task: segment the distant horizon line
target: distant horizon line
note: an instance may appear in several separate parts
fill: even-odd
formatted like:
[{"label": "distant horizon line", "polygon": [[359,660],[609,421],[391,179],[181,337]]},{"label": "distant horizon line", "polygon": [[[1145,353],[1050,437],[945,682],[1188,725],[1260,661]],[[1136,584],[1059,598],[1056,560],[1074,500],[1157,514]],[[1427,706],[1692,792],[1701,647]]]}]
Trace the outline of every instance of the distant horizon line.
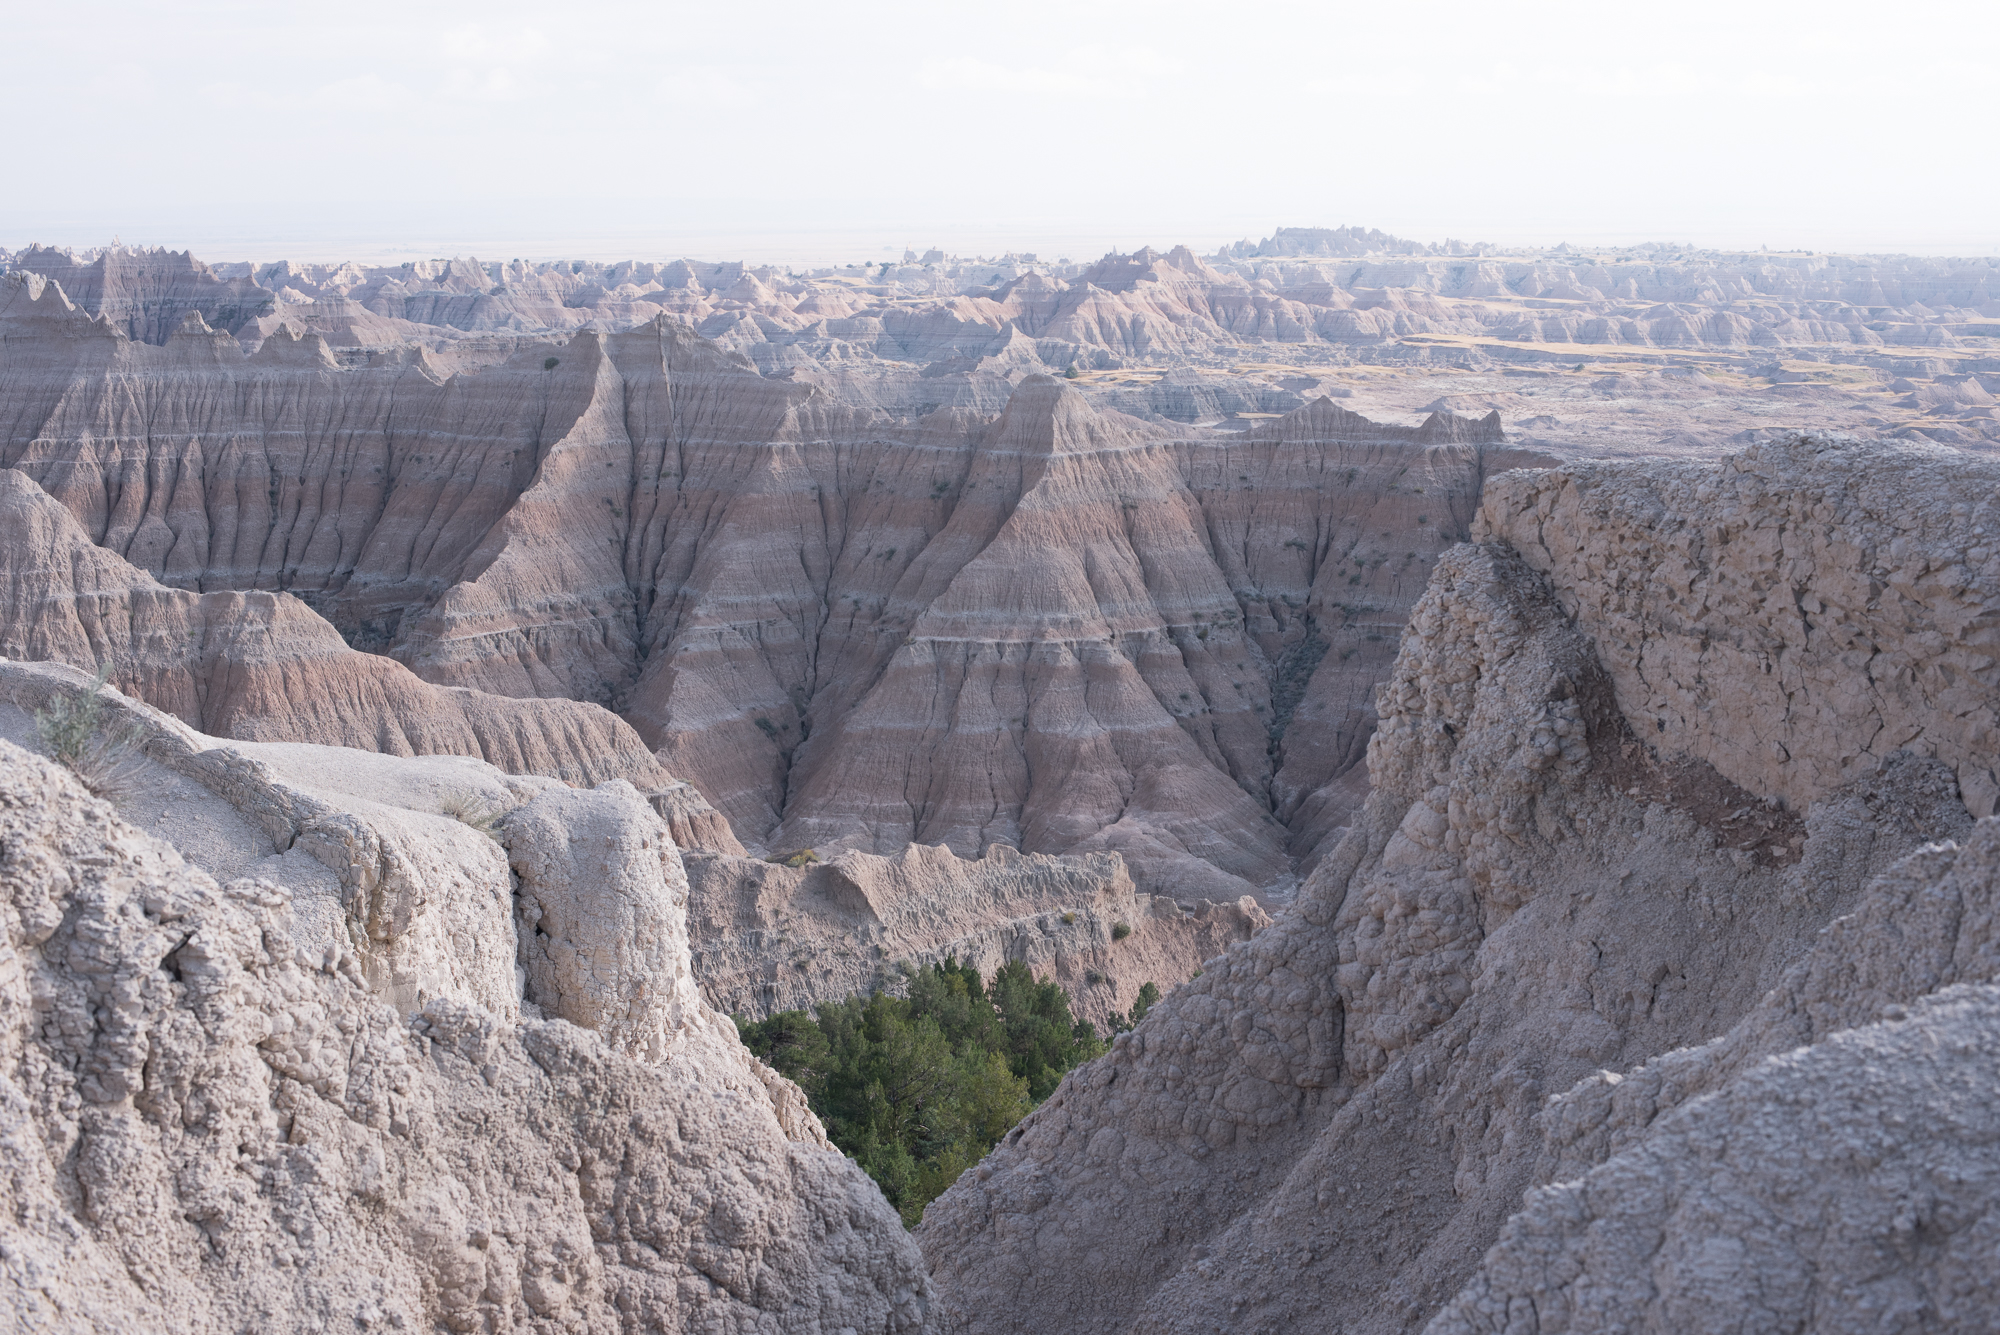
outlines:
[{"label": "distant horizon line", "polygon": [[[1855,244],[1740,245],[1698,233],[1679,237],[1574,229],[1552,241],[1501,234],[1501,239],[1428,238],[1416,232],[1345,224],[1329,227],[1287,224],[1223,239],[1224,228],[1183,228],[1200,234],[1196,240],[1127,244],[1134,232],[1061,231],[1053,228],[928,228],[932,241],[879,242],[886,228],[665,229],[659,233],[624,230],[562,241],[542,228],[512,235],[426,227],[408,241],[388,241],[338,228],[315,235],[246,229],[241,233],[199,235],[201,228],[162,228],[183,234],[171,241],[124,240],[121,229],[92,245],[59,238],[102,228],[86,225],[0,229],[0,253],[10,257],[37,246],[93,256],[115,247],[187,253],[207,264],[354,263],[375,267],[450,259],[536,263],[622,261],[736,263],[757,267],[840,268],[898,260],[905,251],[943,250],[954,261],[993,262],[1030,254],[1036,264],[1088,264],[1150,247],[1163,254],[1182,244],[1203,259],[1244,243],[1257,247],[1288,231],[1374,233],[1396,242],[1427,247],[1462,246],[1458,254],[1376,251],[1380,257],[1476,258],[1481,250],[1494,257],[1599,252],[1670,251],[1721,256],[1801,256],[1981,260],[2000,259],[2000,243],[1959,245],[1906,238],[1853,238]],[[1262,256],[1261,258],[1328,261],[1367,256]]]}]

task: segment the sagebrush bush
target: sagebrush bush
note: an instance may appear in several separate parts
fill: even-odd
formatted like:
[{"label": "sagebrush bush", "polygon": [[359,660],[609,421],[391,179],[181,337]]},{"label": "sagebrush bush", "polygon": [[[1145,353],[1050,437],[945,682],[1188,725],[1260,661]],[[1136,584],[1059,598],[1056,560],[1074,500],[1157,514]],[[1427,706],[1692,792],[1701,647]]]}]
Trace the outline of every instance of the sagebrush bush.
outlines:
[{"label": "sagebrush bush", "polygon": [[73,769],[99,731],[102,721],[102,701],[97,692],[108,681],[108,672],[101,669],[92,686],[86,691],[59,691],[50,701],[46,709],[35,711],[33,716],[39,741],[44,751],[52,758]]},{"label": "sagebrush bush", "polygon": [[497,825],[506,812],[503,808],[487,802],[471,790],[455,790],[446,793],[440,800],[440,813],[492,839],[497,843],[502,841]]},{"label": "sagebrush bush", "polygon": [[46,754],[75,773],[87,789],[95,795],[118,803],[133,797],[145,769],[132,734],[108,731],[100,691],[108,682],[109,667],[101,669],[89,688],[56,692],[46,707],[33,713],[38,741]]}]

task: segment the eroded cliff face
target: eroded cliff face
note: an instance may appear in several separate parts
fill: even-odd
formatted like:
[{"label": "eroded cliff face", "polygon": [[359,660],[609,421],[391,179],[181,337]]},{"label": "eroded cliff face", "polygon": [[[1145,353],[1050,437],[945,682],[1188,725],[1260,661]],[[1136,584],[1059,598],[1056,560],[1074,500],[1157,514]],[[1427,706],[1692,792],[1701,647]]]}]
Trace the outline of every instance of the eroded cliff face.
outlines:
[{"label": "eroded cliff face", "polygon": [[184,250],[108,248],[85,261],[62,249],[32,246],[13,257],[14,267],[56,283],[91,316],[99,317],[134,341],[162,345],[192,312],[206,323],[233,333],[274,311],[277,295],[246,276],[223,277]]},{"label": "eroded cliff face", "polygon": [[[1631,513],[1660,476],[1651,464],[1520,475],[1498,484],[1480,523],[1486,541],[1441,559],[1380,695],[1365,811],[1275,924],[1206,969],[1058,1093],[928,1211],[919,1235],[948,1309],[966,1330],[1417,1330],[1455,1301],[1440,1329],[1497,1329],[1529,1310],[1559,1329],[1588,1329],[1618,1286],[1662,1263],[1683,1277],[1618,1312],[1650,1330],[1746,1302],[1797,1320],[1836,1293],[1900,1294],[1955,1275],[1955,1310],[1975,1310],[1985,1291],[1964,1270],[1992,1201],[1975,1106],[1992,1092],[1982,996],[1940,996],[1917,1027],[1807,1047],[1774,1082],[1755,1058],[1817,1044],[1947,985],[1994,981],[1988,922],[2000,888],[1983,853],[1909,854],[1931,840],[1992,841],[1991,822],[1974,830],[1950,756],[1893,751],[1865,764],[1790,767],[1776,792],[1730,747],[1732,708],[1752,726],[1765,667],[1718,655],[1703,663],[1709,725],[1675,731],[1626,689],[1638,668],[1583,610],[1617,585],[1563,574],[1673,537],[1655,520],[1540,526],[1557,563],[1505,544],[1513,495],[1593,495],[1607,512]],[[1790,1111],[1805,1090],[1839,1089],[1863,1110],[1893,1101],[1894,1080],[1866,1075],[1867,1052],[1917,1053],[1929,1032],[1966,1045],[1938,1066],[1944,1130],[1898,1142],[1898,1170],[1980,1163],[1899,1274],[1816,1271],[1796,1257],[1854,1258],[1895,1238],[1890,1185],[1864,1158],[1831,1158],[1782,1225],[1701,1289],[1703,1229],[1724,1213],[1786,1198],[1784,1153],[1814,1134]],[[1883,511],[1853,507],[1775,580],[1747,581],[1771,538],[1758,524],[1709,525],[1701,558],[1746,628],[1797,612],[1794,587],[1838,588],[1846,552],[1888,546],[1892,527],[1970,515],[1994,494],[1992,467],[1928,452],[1793,441],[1684,479],[1690,488],[1760,471],[1885,498]],[[1951,656],[2000,594],[1992,574],[1974,574],[1937,599],[1853,606],[1848,625],[1925,651],[1988,701],[2000,684]],[[1793,717],[1816,718],[1842,644],[1830,638],[1788,652]],[[1673,623],[1645,608],[1636,558],[1623,605],[1625,643],[1650,642]],[[1951,733],[1960,714],[1905,695],[1927,739]],[[1857,1212],[1837,1238],[1817,1221],[1815,1202]],[[1766,1259],[1789,1277],[1783,1293],[1751,1283]],[[1582,1186],[1536,1195],[1522,1212],[1523,1191],[1590,1173]],[[1650,1174],[1644,1193],[1617,1202],[1598,1193]],[[1855,1114],[1832,1131],[1844,1146],[1862,1137]]]},{"label": "eroded cliff face", "polygon": [[954,958],[988,975],[1010,960],[1026,961],[1039,978],[1053,978],[1070,994],[1072,1013],[1106,1031],[1133,1006],[1146,982],[1167,990],[1199,972],[1202,963],[1269,924],[1270,918],[1248,895],[1230,904],[1138,894],[1122,858],[1104,853],[1055,857],[996,846],[979,860],[960,859],[945,847],[913,844],[891,858],[849,850],[818,866],[789,867],[738,857],[699,855],[686,858],[695,971],[705,997],[720,1010],[757,1017],[904,986],[908,970]]},{"label": "eroded cliff face", "polygon": [[[293,891],[267,878],[216,881],[91,797],[65,772],[0,740],[0,1145],[12,1205],[0,1220],[0,1312],[13,1329],[321,1330],[337,1327],[525,1331],[704,1328],[925,1330],[930,1296],[914,1247],[873,1184],[828,1144],[797,1090],[749,1057],[728,1022],[692,996],[674,849],[657,817],[621,783],[582,794],[550,785],[558,810],[525,807],[511,845],[533,891],[525,927],[557,945],[530,957],[533,1000],[575,1021],[521,1018],[442,994],[412,1012],[386,1005],[353,952],[302,949]],[[627,922],[586,921],[613,862]],[[441,947],[474,951],[508,938],[469,919]]]},{"label": "eroded cliff face", "polygon": [[1667,1053],[1632,1072],[1592,1076],[1554,1102],[1546,1115],[1537,1179],[1557,1184],[1529,1194],[1471,1280],[1429,1327],[1433,1335],[1512,1329],[1523,1306],[1535,1309],[1537,1332],[1598,1330],[1615,1320],[1640,1331],[1798,1325],[1829,1331],[1879,1330],[1885,1314],[1920,1328],[1979,1329],[2000,1301],[1991,1255],[2000,1172],[1993,1150],[2000,1026],[2000,821],[1986,819],[1963,838],[1916,852],[1883,875],[1738,1026],[1706,1046]]},{"label": "eroded cliff face", "polygon": [[1663,751],[1697,753],[1743,787],[1802,806],[1901,748],[1935,756],[1954,771],[1970,811],[1983,817],[2000,809],[2000,693],[1994,688],[2000,636],[2000,465],[1946,448],[1785,444],[1749,449],[1716,468],[1670,464],[1574,466],[1552,474],[1514,474],[1489,489],[1474,538],[1506,542],[1549,579],[1564,607],[1596,642],[1634,729]]},{"label": "eroded cliff face", "polygon": [[[146,666],[150,651],[88,624],[21,652],[96,666],[212,731],[369,745],[370,722],[322,733],[304,682],[326,677],[389,741],[416,749],[470,749],[448,724],[397,727],[398,711],[431,710],[445,697],[420,700],[360,656],[340,657],[320,619],[432,683],[524,700],[594,702],[614,709],[758,851],[804,845],[888,853],[941,842],[965,858],[1002,844],[1033,852],[1119,851],[1142,889],[1232,902],[1246,892],[1284,897],[1364,791],[1370,694],[1436,553],[1463,533],[1486,474],[1509,460],[1496,421],[1436,415],[1420,429],[1378,426],[1321,400],[1237,437],[1194,437],[1097,410],[1058,380],[1027,376],[995,418],[945,409],[917,421],[844,405],[812,383],[769,379],[669,319],[535,345],[475,374],[446,375],[423,349],[341,365],[316,336],[274,331],[250,358],[192,311],[161,347],[74,308],[54,281],[12,277],[0,298],[0,457],[67,510],[86,539],[160,583],[228,602],[227,620],[271,627],[274,652],[233,649],[195,665]],[[461,727],[499,764],[610,775],[584,733],[623,757],[630,738],[595,715],[547,709]],[[311,661],[284,690],[264,677],[257,691],[218,678],[218,662]],[[222,621],[222,607],[150,593],[142,601]]]},{"label": "eroded cliff face", "polygon": [[526,700],[433,686],[391,659],[356,651],[322,618],[290,594],[260,590],[196,593],[168,587],[92,541],[71,513],[17,470],[0,469],[0,598],[8,613],[0,623],[0,658],[102,667],[125,689],[205,733],[253,741],[303,741],[404,755],[475,755],[511,772],[545,774],[587,784],[623,776],[655,789],[673,783],[630,727],[601,707],[564,699]]}]

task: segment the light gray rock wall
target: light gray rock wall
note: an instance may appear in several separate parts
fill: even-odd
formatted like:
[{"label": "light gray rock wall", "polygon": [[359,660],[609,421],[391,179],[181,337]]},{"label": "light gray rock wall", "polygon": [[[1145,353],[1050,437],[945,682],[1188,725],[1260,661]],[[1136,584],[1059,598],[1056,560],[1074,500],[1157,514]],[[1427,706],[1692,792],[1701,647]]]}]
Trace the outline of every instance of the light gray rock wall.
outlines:
[{"label": "light gray rock wall", "polygon": [[0,1327],[55,1332],[150,1329],[196,1332],[433,1329],[458,1331],[926,1329],[930,1291],[914,1247],[873,1184],[824,1142],[790,1087],[753,1061],[712,1011],[684,1017],[681,1040],[664,1064],[636,1063],[594,1032],[559,1021],[514,1023],[458,1001],[436,999],[406,1022],[349,962],[326,967],[295,948],[286,888],[261,880],[219,885],[125,822],[53,765],[0,742],[0,1171],[10,1208],[0,1212]]},{"label": "light gray rock wall", "polygon": [[661,1061],[705,1010],[692,976],[687,927],[688,884],[679,853],[663,820],[632,785],[617,780],[592,790],[551,789],[508,815],[503,832],[519,885],[515,898],[527,998],[547,1014],[597,1031],[612,1048],[642,1060]]},{"label": "light gray rock wall", "polygon": [[1550,580],[1560,601],[1595,642],[1635,732],[1664,752],[1698,755],[1735,782],[1803,808],[1898,749],[1934,755],[1951,767],[1974,816],[2000,810],[2000,460],[1940,446],[1795,438],[1748,448],[1718,465],[1599,463],[1497,477],[1487,488],[1473,537],[1509,543]]},{"label": "light gray rock wall", "polygon": [[1965,839],[1915,853],[1875,882],[1859,911],[1836,922],[1802,963],[1728,1034],[1702,1047],[1670,1053],[1623,1077],[1606,1071],[1562,1096],[1545,1121],[1550,1186],[1531,1193],[1466,1287],[1428,1327],[1430,1335],[1521,1332],[1811,1329],[1820,1332],[1988,1329],[2000,1304],[2000,1154],[2000,986],[2000,820],[1985,820]]},{"label": "light gray rock wall", "polygon": [[[520,1013],[512,887],[505,854],[496,840],[443,813],[452,798],[498,814],[556,780],[515,777],[468,757],[394,758],[340,747],[232,742],[207,736],[109,687],[98,690],[107,734],[125,739],[132,772],[118,796],[131,820],[151,827],[217,876],[260,875],[294,886],[291,930],[298,943],[329,964],[346,956],[384,1000],[408,1013],[439,997],[457,999],[510,1019]],[[0,662],[0,696],[23,715],[47,708],[55,696],[91,690],[91,678],[64,664]],[[207,803],[161,801],[159,788],[192,783],[227,805],[227,812],[206,811]]]},{"label": "light gray rock wall", "polygon": [[[1915,992],[1994,976],[1984,963],[1947,971],[1913,941],[1923,915],[1887,908],[1892,864],[1930,840],[1964,837],[1970,823],[1950,759],[1898,750],[1825,774],[1796,801],[1731,776],[1727,750],[1671,749],[1634,725],[1616,651],[1562,600],[1562,586],[1503,543],[1447,552],[1411,619],[1368,754],[1372,793],[1353,830],[1302,890],[1297,907],[1165,1002],[1105,1058],[1078,1071],[985,1161],[931,1206],[918,1233],[945,1305],[962,1329],[1410,1331],[1423,1327],[1471,1280],[1527,1190],[1584,1173],[1635,1141],[1577,1132],[1591,1117],[1550,1096],[1602,1083],[1644,1092],[1643,1072],[1750,1022],[1818,939],[1841,942],[1820,968],[1854,977],[1903,967]],[[1723,657],[1705,682],[1715,734],[1762,701],[1760,682],[1736,684]],[[1960,718],[1914,694],[1906,707],[1940,737]],[[1592,542],[1641,550],[1646,539],[1610,527]],[[1915,603],[1895,608],[1911,640],[1926,634]],[[1790,584],[1762,584],[1766,602],[1791,604]],[[1836,1030],[1874,1018],[1864,1009],[1825,1021]],[[1593,470],[1600,491],[1615,492],[1618,472]],[[1820,930],[1860,908],[1862,927]],[[1809,1025],[1774,1051],[1819,1040]],[[1519,484],[1559,494],[1562,476]],[[1922,506],[1934,481],[1910,478]]]}]

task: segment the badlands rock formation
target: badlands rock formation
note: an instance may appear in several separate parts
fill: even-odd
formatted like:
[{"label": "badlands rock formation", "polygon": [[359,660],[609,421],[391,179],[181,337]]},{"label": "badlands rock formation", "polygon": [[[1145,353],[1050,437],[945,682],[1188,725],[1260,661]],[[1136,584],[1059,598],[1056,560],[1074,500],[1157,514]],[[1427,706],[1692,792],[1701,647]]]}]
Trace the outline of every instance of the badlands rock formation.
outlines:
[{"label": "badlands rock formation", "polygon": [[[444,996],[514,1018],[525,1000],[640,1055],[656,1050],[698,991],[718,1010],[757,1016],[903,983],[907,970],[952,956],[989,971],[1018,958],[1071,989],[1077,1014],[1107,1028],[1149,981],[1170,987],[1271,920],[1249,897],[1227,905],[1140,895],[1116,855],[1022,856],[1003,846],[970,863],[941,848],[913,846],[894,859],[848,852],[821,866],[783,867],[721,848],[728,826],[680,785],[646,794],[618,781],[585,793],[543,777],[507,775],[475,760],[443,755],[411,760],[315,745],[218,740],[108,688],[97,693],[130,753],[118,787],[124,818],[170,843],[217,880],[264,875],[292,888],[295,942],[316,959],[346,960],[384,999],[409,1011]],[[0,736],[36,748],[34,713],[93,685],[82,671],[55,664],[0,662]],[[629,874],[662,859],[642,856],[663,835],[698,854],[669,858],[667,879]],[[549,977],[572,968],[591,977],[559,998]],[[505,846],[481,830],[503,820]],[[651,925],[693,923],[666,937]],[[584,951],[575,944],[586,935],[607,940]]]},{"label": "badlands rock formation", "polygon": [[[347,968],[389,1003],[409,1012],[438,996],[483,1007],[506,1019],[520,1015],[520,995],[507,856],[494,839],[444,812],[500,813],[529,800],[554,780],[513,778],[476,761],[453,757],[406,760],[335,747],[219,741],[108,687],[95,692],[117,763],[104,766],[124,820],[173,845],[188,862],[222,882],[258,876],[282,883],[291,891],[292,939],[312,959]],[[94,689],[83,672],[59,664],[0,663],[0,736],[32,749],[41,748],[35,715]]]},{"label": "badlands rock formation", "polygon": [[1103,853],[1058,858],[996,846],[978,861],[960,859],[947,848],[914,844],[892,858],[846,850],[828,863],[797,867],[712,855],[688,856],[690,932],[703,993],[716,1008],[757,1018],[873,990],[898,990],[905,970],[955,958],[989,975],[1010,960],[1024,960],[1043,978],[1053,977],[1070,993],[1073,1014],[1109,1032],[1113,1016],[1127,1012],[1147,981],[1168,989],[1199,972],[1201,964],[1271,922],[1248,895],[1231,905],[1137,894],[1121,858]]},{"label": "badlands rock formation", "polygon": [[[988,848],[1124,854],[1141,889],[1232,903],[1246,892],[1282,896],[1358,802],[1372,691],[1435,553],[1462,533],[1487,472],[1513,463],[1497,422],[1432,413],[1420,428],[1379,426],[1323,399],[1231,437],[1176,434],[1109,412],[1050,376],[1024,378],[995,419],[944,411],[913,422],[841,404],[819,387],[765,378],[671,319],[529,347],[475,374],[442,375],[425,353],[346,368],[317,337],[274,333],[251,358],[192,313],[161,347],[133,341],[32,272],[5,288],[0,460],[55,499],[71,526],[12,483],[9,503],[36,525],[12,596],[26,605],[17,653],[110,668],[120,683],[214,733],[482,755],[507,768],[665,789],[673,782],[595,702],[617,710],[662,764],[729,821],[702,840],[720,851],[851,847],[886,855],[927,842],[975,859]],[[107,582],[130,587],[143,615],[101,617],[80,594]],[[192,661],[178,647],[220,619],[231,629]],[[508,710],[491,696],[551,702]]]},{"label": "badlands rock formation", "polygon": [[[2000,831],[1979,781],[1992,749],[1961,748],[2000,692],[1991,652],[2000,597],[2000,470],[1949,451],[1791,440],[1706,468],[1659,464],[1565,469],[1499,481],[1468,544],[1442,558],[1381,694],[1365,810],[1284,916],[1164,1002],[1105,1058],[1083,1069],[928,1211],[919,1235],[948,1311],[964,1330],[1464,1330],[1703,1329],[1743,1323],[1878,1330],[1886,1310],[1933,1328],[1961,1328],[1993,1310],[1991,1131]],[[1767,675],[1786,682],[1787,709],[1764,706]]]},{"label": "badlands rock formation", "polygon": [[[1291,229],[1205,258],[1179,247],[1081,263],[947,258],[807,273],[702,262],[205,266],[164,252],[18,252],[0,299],[0,457],[61,501],[89,538],[164,584],[205,594],[291,593],[357,648],[394,658],[434,685],[605,705],[630,723],[537,708],[503,722],[435,720],[437,697],[373,703],[338,737],[310,718],[247,732],[251,713],[313,712],[305,671],[202,728],[248,735],[458,750],[519,770],[688,788],[707,848],[895,852],[912,843],[1126,854],[1141,891],[1281,901],[1360,802],[1372,693],[1431,560],[1461,529],[1484,473],[1561,453],[1702,453],[1785,426],[1839,427],[1981,445],[1993,432],[1992,262],[1721,254],[1670,247],[1505,256],[1486,246],[1427,246],[1360,229]],[[1496,409],[1541,453],[1499,458]],[[913,738],[935,761],[900,772]]]},{"label": "badlands rock formation", "polygon": [[1533,438],[1572,451],[1715,451],[1748,429],[1872,430],[1975,445],[2000,439],[1988,400],[2000,375],[2000,270],[1994,259],[1727,253],[1671,245],[1506,252],[1486,244],[1415,242],[1363,228],[1287,228],[1202,258],[1183,247],[1077,262],[1022,255],[974,259],[931,253],[898,265],[799,270],[687,261],[500,263],[442,259],[375,269],[351,264],[200,265],[187,256],[113,248],[81,257],[42,247],[0,257],[0,266],[55,279],[91,316],[102,314],[134,338],[163,343],[190,309],[254,349],[273,336],[316,334],[346,363],[393,362],[420,347],[435,368],[493,365],[530,342],[586,328],[619,331],[667,314],[748,358],[766,375],[821,386],[843,401],[910,417],[947,407],[996,412],[1025,374],[1075,370],[1104,404],[1151,419],[1241,424],[1333,391],[1374,417],[1406,414],[1454,397],[1528,423]]},{"label": "badlands rock formation", "polygon": [[1566,612],[1593,638],[1633,727],[1664,752],[1701,755],[1732,781],[1800,809],[1900,749],[1917,749],[1949,766],[1973,815],[2000,813],[2000,702],[1992,679],[2000,641],[2000,610],[1991,602],[2000,565],[2000,471],[1950,450],[1815,449],[1795,445],[1746,451],[1717,468],[1659,464],[1641,469],[1583,465],[1544,474],[1516,473],[1489,488],[1476,535],[1506,542],[1549,580]]},{"label": "badlands rock formation", "polygon": [[187,252],[137,250],[114,246],[83,260],[64,250],[33,245],[12,257],[12,267],[56,282],[78,305],[135,341],[160,344],[192,314],[211,325],[233,333],[274,310],[277,296],[244,275],[222,276]]},{"label": "badlands rock formation", "polygon": [[[931,1280],[958,1330],[1699,1329],[1727,1323],[1967,1326],[1989,1310],[1999,720],[2000,473],[1973,453],[2000,439],[2000,269],[1991,261],[1427,246],[1360,229],[1286,229],[1263,243],[1045,263],[1027,255],[798,273],[725,264],[206,265],[170,252],[0,253],[0,657],[0,726],[27,741],[35,708],[107,671],[104,707],[135,751],[116,814],[40,763],[1,747],[1,1149],[19,1208],[0,1223],[14,1324],[39,1326],[910,1329],[934,1323]],[[1031,960],[1102,1021],[1148,980],[1180,989],[932,1207],[920,1232],[931,1281],[873,1188],[828,1151],[797,1090],[748,1060],[709,1002],[760,1014],[874,985],[940,956]],[[1903,437],[1907,445],[1794,440],[1799,426]],[[812,846],[818,866],[762,862]]]},{"label": "badlands rock formation", "polygon": [[525,999],[549,1014],[601,1033],[615,1049],[656,1062],[668,1056],[681,1030],[705,1014],[689,960],[686,875],[665,825],[632,786],[621,781],[587,792],[548,789],[507,817],[503,836],[518,883],[516,898]]},{"label": "badlands rock formation", "polygon": [[[685,929],[687,885],[670,832],[676,815],[659,812],[660,797],[615,780],[584,792],[543,776],[511,776],[479,761],[453,755],[403,759],[339,747],[245,742],[210,737],[108,687],[96,690],[113,756],[105,786],[127,820],[175,846],[187,860],[221,881],[264,875],[292,888],[295,939],[314,959],[347,960],[382,998],[408,1011],[443,996],[515,1018],[523,1000],[603,1033],[612,1042],[651,1051],[692,996]],[[78,670],[55,664],[0,662],[0,737],[40,748],[36,718],[64,696],[88,695],[95,685]],[[593,973],[558,1004],[550,970]],[[609,942],[583,950],[574,943],[598,934]]]},{"label": "badlands rock formation", "polygon": [[[797,1090],[748,1056],[727,1020],[702,1005],[689,980],[678,859],[661,823],[625,784],[574,793],[555,783],[519,811],[504,836],[524,881],[522,929],[533,934],[525,1019],[445,990],[390,1005],[351,950],[314,948],[318,927],[287,884],[261,876],[219,884],[48,763],[0,740],[0,1149],[11,1207],[0,1218],[0,1321],[17,1330],[323,1331],[328,1329],[563,1330],[924,1330],[930,1293],[913,1246],[875,1187],[828,1144]],[[392,939],[404,914],[449,922],[438,949],[477,976],[491,946],[512,974],[512,921],[439,902],[437,881],[390,878],[350,886],[349,912],[370,928],[385,905]],[[365,807],[318,813],[296,839],[321,858],[333,827],[380,836],[405,858],[414,842]],[[319,763],[382,770],[477,764],[347,754]],[[238,776],[272,802],[290,791],[241,755]],[[594,921],[613,886],[621,918]],[[464,831],[495,862],[503,856],[487,835]]]},{"label": "badlands rock formation", "polygon": [[628,726],[601,707],[564,700],[522,700],[430,685],[391,659],[354,651],[322,617],[288,593],[255,590],[195,593],[169,587],[92,541],[71,513],[17,470],[0,471],[0,596],[8,613],[0,622],[0,657],[106,667],[123,687],[200,731],[244,740],[307,741],[401,755],[476,755],[510,771],[550,774],[584,784],[624,776],[654,787],[673,783]]},{"label": "badlands rock formation", "polygon": [[1801,963],[1728,1034],[1702,1047],[1669,1053],[1620,1079],[1608,1073],[1588,1079],[1551,1106],[1537,1177],[1562,1184],[1531,1193],[1465,1288],[1429,1328],[1440,1335],[1511,1328],[1512,1314],[1533,1303],[1539,1331],[1601,1330],[1613,1320],[1651,1330],[1795,1325],[1809,1311],[1816,1330],[1879,1330],[1886,1319],[1922,1329],[1978,1329],[1990,1323],[2000,1297],[1990,1251],[1999,1178],[1994,1161],[1995,1057],[2000,1054],[2000,935],[1993,920],[2000,891],[2000,822],[1985,820],[1968,837],[1911,855],[1873,885],[1858,910],[1835,923]]}]

